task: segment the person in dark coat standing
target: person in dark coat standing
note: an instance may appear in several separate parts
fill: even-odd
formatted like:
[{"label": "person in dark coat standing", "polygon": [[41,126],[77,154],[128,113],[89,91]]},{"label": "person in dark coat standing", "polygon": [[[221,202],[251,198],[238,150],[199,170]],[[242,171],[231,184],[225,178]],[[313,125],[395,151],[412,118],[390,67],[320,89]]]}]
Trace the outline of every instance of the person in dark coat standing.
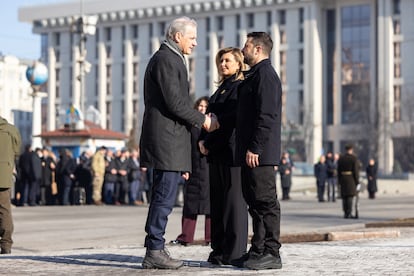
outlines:
[{"label": "person in dark coat standing", "polygon": [[[192,166],[192,172],[188,181],[185,182],[184,187],[184,201],[182,221],[182,231],[176,240],[171,241],[170,244],[176,244],[187,245],[194,241],[194,237],[197,218],[199,214],[205,214],[205,225],[204,240],[205,244],[209,244],[211,239],[210,221],[210,206],[209,173],[206,155],[201,154],[198,144],[201,132],[201,128],[191,127],[191,144]],[[194,108],[205,115],[208,104],[208,97],[200,97],[195,103]]]},{"label": "person in dark coat standing", "polygon": [[368,180],[367,190],[368,190],[369,195],[369,199],[375,199],[375,195],[378,190],[377,185],[377,165],[374,159],[372,158],[370,158],[368,166],[366,168],[366,176]]},{"label": "person in dark coat standing", "polygon": [[278,169],[280,175],[282,192],[282,200],[290,200],[290,196],[289,195],[291,187],[291,169],[290,165],[284,156],[283,158],[282,156]]},{"label": "person in dark coat standing", "polygon": [[56,167],[56,175],[58,187],[58,193],[59,201],[61,205],[70,205],[70,195],[73,183],[74,178],[75,178],[74,174],[76,167],[76,163],[73,157],[71,152],[67,149],[61,149],[60,152],[59,160]]},{"label": "person in dark coat standing", "polygon": [[357,187],[359,180],[359,162],[357,158],[354,154],[352,145],[346,145],[345,149],[346,153],[340,156],[337,167],[338,177],[338,181],[341,187],[341,195],[343,203],[344,218],[352,218],[352,209],[353,199],[357,192]]},{"label": "person in dark coat standing", "polygon": [[252,32],[247,35],[247,40],[242,50],[245,61],[251,68],[244,74],[245,80],[238,86],[238,107],[236,127],[236,147],[237,159],[241,167],[241,174],[243,194],[248,205],[253,224],[253,236],[251,240],[251,246],[243,266],[247,268],[256,270],[265,269],[279,269],[283,266],[279,255],[280,241],[280,206],[277,197],[274,173],[274,166],[278,165],[280,160],[281,132],[282,92],[280,79],[271,64],[270,55],[273,45],[270,35],[264,32]]},{"label": "person in dark coat standing", "polygon": [[228,47],[219,51],[216,56],[216,64],[219,75],[219,87],[210,98],[208,112],[212,112],[217,115],[220,125],[220,129],[206,135],[200,143],[200,148],[208,157],[210,176],[210,195],[211,209],[211,228],[212,232],[211,243],[212,251],[209,256],[208,261],[214,264],[230,264],[237,265],[237,261],[245,254],[247,249],[248,221],[247,205],[243,197],[241,185],[241,168],[235,162],[235,130],[237,107],[237,89],[243,78],[243,72],[245,66],[240,48]]},{"label": "person in dark coat standing", "polygon": [[20,200],[19,205],[23,206],[29,204],[27,205],[33,206],[37,205],[37,198],[40,186],[39,187],[42,176],[42,171],[41,162],[39,157],[36,152],[33,151],[30,145],[26,145],[25,150],[19,159],[19,165],[21,176],[22,188],[21,192],[21,196]]},{"label": "person in dark coat standing", "polygon": [[328,176],[328,170],[326,162],[326,156],[322,155],[319,160],[314,166],[314,175],[316,179],[317,191],[318,200],[319,202],[323,202],[325,201],[324,196],[326,184]]},{"label": "person in dark coat standing", "polygon": [[187,180],[191,171],[191,137],[190,130],[192,126],[199,128],[203,127],[211,131],[219,127],[215,116],[203,114],[193,109],[190,95],[187,69],[184,55],[189,55],[197,44],[197,22],[187,17],[181,17],[172,21],[167,30],[166,39],[150,60],[147,66],[144,79],[144,102],[145,106],[140,144],[141,154],[141,166],[148,168],[153,168],[153,183],[151,199],[145,229],[147,234],[145,240],[146,254],[142,263],[143,268],[177,269],[183,265],[183,261],[173,259],[165,250],[165,240],[163,236],[166,228],[168,217],[174,207],[178,184],[182,177]]}]

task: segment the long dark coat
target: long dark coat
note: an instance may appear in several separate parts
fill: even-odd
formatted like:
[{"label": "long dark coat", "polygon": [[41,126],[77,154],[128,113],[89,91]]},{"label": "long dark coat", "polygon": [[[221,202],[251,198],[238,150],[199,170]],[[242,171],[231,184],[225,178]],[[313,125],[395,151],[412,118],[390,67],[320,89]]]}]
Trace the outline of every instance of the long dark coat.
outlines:
[{"label": "long dark coat", "polygon": [[356,196],[356,187],[359,181],[359,162],[356,156],[346,153],[339,158],[338,163],[337,169],[338,175],[338,182],[341,188],[341,196],[343,197]]},{"label": "long dark coat", "polygon": [[245,75],[245,80],[238,86],[238,105],[236,129],[236,157],[240,165],[246,165],[245,158],[247,150],[259,155],[259,163],[261,166],[278,165],[280,156],[281,132],[281,122],[282,92],[280,79],[271,64],[270,59],[265,59],[252,67]]},{"label": "long dark coat", "polygon": [[202,155],[200,151],[199,152],[198,142],[201,130],[199,128],[193,127],[191,130],[191,143],[192,165],[192,172],[188,181],[186,181],[184,188],[184,200],[183,215],[206,214],[210,214],[210,199],[209,176],[209,171],[206,156]]},{"label": "long dark coat", "polygon": [[370,193],[374,193],[378,191],[377,184],[377,168],[376,164],[372,165],[368,165],[366,168],[366,174],[368,181],[368,183],[367,188]]},{"label": "long dark coat", "polygon": [[209,103],[207,113],[213,113],[217,115],[220,125],[219,129],[211,133],[206,134],[203,138],[205,142],[204,145],[209,152],[208,157],[209,163],[219,163],[234,166],[235,160],[235,129],[237,109],[237,88],[241,81],[239,80],[235,81],[235,76],[226,79],[209,99]]},{"label": "long dark coat", "polygon": [[191,141],[190,128],[193,126],[200,128],[205,119],[204,115],[193,108],[193,104],[189,94],[189,85],[187,72],[183,57],[179,53],[174,51],[166,44],[162,44],[160,48],[149,61],[145,74],[144,83],[144,99],[145,107],[140,145],[141,153],[141,163],[142,167],[173,171],[191,171]]}]

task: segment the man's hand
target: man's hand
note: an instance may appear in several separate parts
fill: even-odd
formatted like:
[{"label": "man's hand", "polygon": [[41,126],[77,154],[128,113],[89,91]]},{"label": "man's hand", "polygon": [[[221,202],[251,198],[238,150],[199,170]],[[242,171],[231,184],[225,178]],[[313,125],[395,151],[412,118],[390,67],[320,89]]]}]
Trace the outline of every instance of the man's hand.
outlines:
[{"label": "man's hand", "polygon": [[189,172],[183,172],[182,174],[182,178],[187,181],[188,180],[190,175],[189,176]]},{"label": "man's hand", "polygon": [[208,155],[209,151],[205,148],[204,144],[204,140],[200,140],[198,143],[200,151],[203,155]]},{"label": "man's hand", "polygon": [[258,166],[259,166],[259,155],[257,154],[252,153],[251,151],[247,150],[246,157],[246,163],[250,168],[254,168]]},{"label": "man's hand", "polygon": [[210,113],[205,115],[205,120],[202,126],[206,131],[211,132],[219,128],[220,126],[216,115],[212,113]]}]

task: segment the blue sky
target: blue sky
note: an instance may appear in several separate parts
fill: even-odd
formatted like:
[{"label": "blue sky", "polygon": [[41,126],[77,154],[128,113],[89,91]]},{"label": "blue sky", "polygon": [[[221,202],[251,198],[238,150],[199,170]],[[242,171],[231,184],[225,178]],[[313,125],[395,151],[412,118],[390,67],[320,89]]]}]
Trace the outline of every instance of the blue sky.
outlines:
[{"label": "blue sky", "polygon": [[36,59],[40,58],[40,36],[38,35],[32,34],[32,28],[31,24],[18,21],[18,8],[23,6],[41,4],[56,3],[66,1],[64,0],[7,0],[2,2],[0,21],[0,51],[2,55],[13,55],[19,58]]}]

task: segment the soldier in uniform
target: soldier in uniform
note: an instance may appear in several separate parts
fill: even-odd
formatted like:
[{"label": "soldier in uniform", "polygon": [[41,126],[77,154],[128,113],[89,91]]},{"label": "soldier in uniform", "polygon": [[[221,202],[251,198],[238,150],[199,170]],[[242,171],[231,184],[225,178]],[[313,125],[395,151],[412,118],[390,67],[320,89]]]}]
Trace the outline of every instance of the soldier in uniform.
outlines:
[{"label": "soldier in uniform", "polygon": [[352,209],[353,197],[356,196],[359,176],[359,162],[357,158],[354,154],[352,145],[346,145],[345,150],[347,151],[339,158],[337,167],[338,177],[338,181],[341,187],[341,195],[343,203],[344,218],[352,218]]}]

